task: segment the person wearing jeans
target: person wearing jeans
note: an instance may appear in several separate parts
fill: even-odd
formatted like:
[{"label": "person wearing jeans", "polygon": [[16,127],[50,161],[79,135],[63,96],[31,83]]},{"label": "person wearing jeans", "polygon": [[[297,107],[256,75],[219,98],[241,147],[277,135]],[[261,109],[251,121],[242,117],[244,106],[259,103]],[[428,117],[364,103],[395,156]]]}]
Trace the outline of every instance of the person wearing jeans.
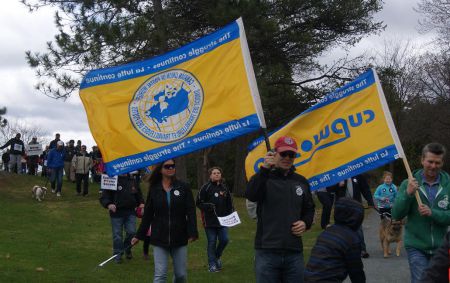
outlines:
[{"label": "person wearing jeans", "polygon": [[172,158],[155,167],[150,177],[149,182],[150,184],[143,217],[137,233],[131,242],[134,246],[140,240],[144,240],[151,225],[150,243],[153,247],[154,265],[154,277],[153,282],[166,282],[168,270],[168,265],[169,257],[172,257],[174,270],[174,282],[187,282],[187,244],[194,241],[198,238],[195,205],[192,193],[188,185],[176,179],[175,162]]},{"label": "person wearing jeans", "polygon": [[266,153],[263,164],[255,175],[251,177],[246,189],[245,195],[248,200],[257,203],[257,228],[255,238],[255,270],[257,283],[271,283],[275,282],[288,283],[302,283],[304,271],[303,249],[302,236],[312,225],[315,209],[308,181],[305,177],[295,172],[294,161],[297,154],[297,143],[293,138],[284,136],[277,139],[275,143],[275,150]]},{"label": "person wearing jeans", "polygon": [[[51,149],[48,155],[47,163],[47,167],[50,174],[50,178],[52,193],[56,193],[59,198],[61,195],[62,185],[62,181],[64,165],[65,152],[63,147],[64,143],[58,140],[56,148]],[[54,188],[56,184],[56,189]]]},{"label": "person wearing jeans", "polygon": [[168,267],[169,257],[172,257],[173,263],[173,270],[175,279],[174,282],[186,282],[187,274],[187,245],[182,246],[167,248],[156,246],[153,247],[154,261],[154,269],[155,267],[154,276],[154,282],[161,283],[167,283],[167,273]]},{"label": "person wearing jeans", "polygon": [[[421,160],[422,168],[413,173],[413,178],[403,181],[399,188],[392,210],[392,219],[400,220],[407,216],[409,218],[405,227],[404,244],[407,252],[411,275],[411,282],[422,282],[422,276],[435,252],[441,245],[450,223],[450,175],[442,170],[442,168],[446,151],[445,147],[438,143],[429,143],[423,148]],[[421,203],[420,205],[416,199],[416,195],[420,199]]]},{"label": "person wearing jeans", "polygon": [[220,259],[224,250],[228,243],[228,228],[220,225],[217,217],[222,217],[231,214],[234,210],[232,202],[232,197],[230,192],[224,183],[224,180],[222,176],[223,172],[221,168],[217,167],[213,167],[208,170],[211,179],[201,187],[197,196],[196,205],[201,211],[201,216],[207,239],[208,270],[211,272],[216,272],[222,269],[222,262]]},{"label": "person wearing jeans", "polygon": [[9,166],[9,171],[12,173],[20,173],[21,159],[22,157],[25,153],[25,147],[23,142],[21,139],[21,134],[17,133],[15,137],[11,139],[6,143],[2,146],[0,146],[0,149],[3,149],[9,146],[10,146],[9,157],[10,155]]},{"label": "person wearing jeans", "polygon": [[[125,253],[127,259],[132,259],[131,246],[131,240],[134,236],[136,231],[136,207],[144,207],[144,203],[141,191],[139,185],[136,181],[135,177],[128,174],[118,175],[117,186],[117,190],[102,190],[102,194],[99,200],[102,206],[108,209],[110,215],[112,228],[113,250],[113,255],[120,254],[115,259],[116,263],[122,263],[122,254]],[[125,230],[125,238],[122,236]]]}]

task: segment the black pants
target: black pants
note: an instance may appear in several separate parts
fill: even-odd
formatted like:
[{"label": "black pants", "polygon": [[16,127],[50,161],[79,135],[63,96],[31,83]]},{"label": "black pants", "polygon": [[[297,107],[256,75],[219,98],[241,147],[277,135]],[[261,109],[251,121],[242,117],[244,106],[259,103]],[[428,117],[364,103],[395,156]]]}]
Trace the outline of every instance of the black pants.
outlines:
[{"label": "black pants", "polygon": [[29,162],[28,167],[28,174],[31,175],[37,175],[38,164],[34,162]]},{"label": "black pants", "polygon": [[331,213],[333,205],[334,199],[334,194],[327,192],[317,192],[317,196],[323,208],[322,212],[321,221],[321,228],[325,230],[326,227],[330,222]]},{"label": "black pants", "polygon": [[76,173],[76,187],[77,193],[81,193],[81,183],[83,180],[83,195],[87,195],[88,193],[88,187],[89,175],[88,173],[84,174]]}]

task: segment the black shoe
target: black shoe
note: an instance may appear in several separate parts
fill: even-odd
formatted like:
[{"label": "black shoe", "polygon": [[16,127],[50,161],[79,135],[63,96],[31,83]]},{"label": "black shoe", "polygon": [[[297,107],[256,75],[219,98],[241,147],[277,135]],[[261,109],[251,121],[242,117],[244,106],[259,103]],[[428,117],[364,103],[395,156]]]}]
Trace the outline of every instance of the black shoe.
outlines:
[{"label": "black shoe", "polygon": [[361,257],[364,258],[369,258],[370,255],[365,251],[362,251],[361,253]]},{"label": "black shoe", "polygon": [[120,257],[116,257],[114,260],[116,264],[121,264],[122,263],[122,259]]},{"label": "black shoe", "polygon": [[126,258],[128,259],[132,259],[132,255],[131,251],[126,253]]}]

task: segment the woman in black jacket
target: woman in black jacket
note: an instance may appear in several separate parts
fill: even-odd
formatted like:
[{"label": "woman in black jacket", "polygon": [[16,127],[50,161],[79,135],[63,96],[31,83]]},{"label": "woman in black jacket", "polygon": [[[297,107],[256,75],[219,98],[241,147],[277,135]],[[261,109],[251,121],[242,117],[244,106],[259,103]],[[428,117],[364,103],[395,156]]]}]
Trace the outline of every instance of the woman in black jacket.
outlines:
[{"label": "woman in black jacket", "polygon": [[229,190],[225,185],[222,176],[222,169],[218,167],[213,167],[208,170],[210,177],[210,181],[202,186],[197,196],[196,205],[201,211],[201,215],[207,238],[207,250],[209,269],[210,272],[217,272],[223,267],[220,258],[228,242],[228,228],[220,225],[217,216],[222,217],[233,213],[232,197]]},{"label": "woman in black jacket", "polygon": [[168,263],[169,255],[173,258],[174,278],[174,282],[185,282],[187,277],[187,243],[194,241],[198,238],[195,205],[192,193],[188,185],[176,179],[175,174],[175,163],[172,158],[157,166],[153,172],[149,180],[150,184],[148,195],[141,224],[138,230],[136,237],[132,239],[132,245],[136,244],[140,240],[144,240],[147,232],[151,225],[150,243],[153,247],[154,263],[154,282],[166,282],[167,278]]}]

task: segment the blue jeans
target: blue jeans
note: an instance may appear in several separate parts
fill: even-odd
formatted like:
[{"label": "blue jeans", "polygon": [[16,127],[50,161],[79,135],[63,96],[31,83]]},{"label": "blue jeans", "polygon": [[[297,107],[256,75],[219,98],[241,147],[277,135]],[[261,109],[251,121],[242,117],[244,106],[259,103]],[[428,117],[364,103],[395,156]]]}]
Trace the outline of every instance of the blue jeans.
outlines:
[{"label": "blue jeans", "polygon": [[169,255],[172,257],[174,274],[173,282],[178,283],[182,283],[187,282],[187,245],[184,246],[167,248],[157,246],[153,246],[154,266],[154,283],[166,283],[167,277]]},{"label": "blue jeans", "polygon": [[[112,230],[113,244],[113,254],[124,252],[125,248],[129,248],[125,252],[130,254],[131,250],[131,240],[136,232],[136,216],[132,214],[126,216],[120,217],[111,217]],[[123,230],[125,230],[125,239],[123,239]]]},{"label": "blue jeans", "polygon": [[424,253],[421,251],[417,249],[409,247],[406,248],[407,253],[411,276],[411,283],[413,283],[420,282],[422,275],[423,275],[424,271],[428,266],[432,256]]},{"label": "blue jeans", "polygon": [[[228,236],[228,227],[219,227],[217,228],[205,228],[207,239],[207,247],[208,263],[210,267],[217,264],[217,260],[221,257],[223,252],[229,241]],[[218,244],[216,243],[218,239]]]},{"label": "blue jeans", "polygon": [[62,186],[63,171],[63,167],[59,168],[52,168],[51,171],[50,179],[52,191],[53,190],[55,189],[55,182],[56,184],[56,192],[61,192]]},{"label": "blue jeans", "polygon": [[302,252],[283,250],[275,250],[255,249],[255,261],[256,283],[263,283],[300,283],[304,283],[304,261]]}]

